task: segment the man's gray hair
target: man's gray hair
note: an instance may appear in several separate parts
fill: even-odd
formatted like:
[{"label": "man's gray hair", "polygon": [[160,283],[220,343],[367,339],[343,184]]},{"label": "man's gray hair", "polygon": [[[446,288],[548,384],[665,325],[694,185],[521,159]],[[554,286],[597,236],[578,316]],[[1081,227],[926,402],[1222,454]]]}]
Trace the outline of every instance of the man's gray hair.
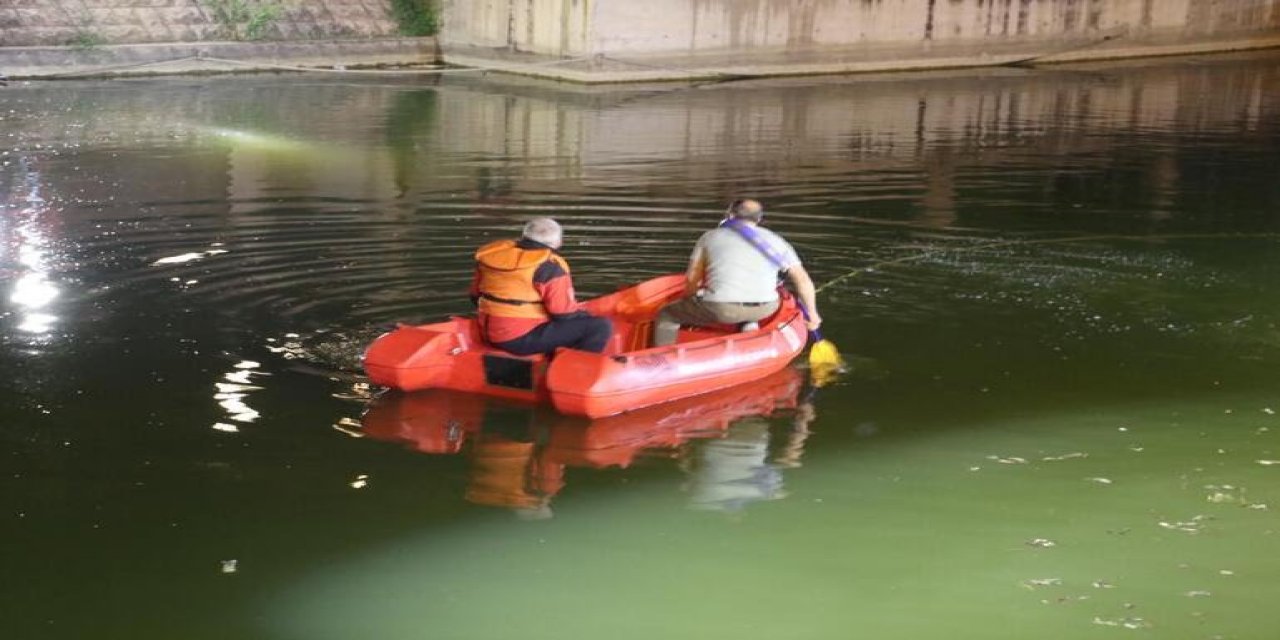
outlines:
[{"label": "man's gray hair", "polygon": [[552,247],[557,247],[562,243],[563,233],[561,225],[553,219],[548,217],[539,217],[528,221],[523,227],[522,236],[527,238]]},{"label": "man's gray hair", "polygon": [[752,199],[740,199],[732,202],[729,207],[728,212],[731,217],[747,220],[753,222],[760,222],[764,215],[764,207],[758,200]]}]

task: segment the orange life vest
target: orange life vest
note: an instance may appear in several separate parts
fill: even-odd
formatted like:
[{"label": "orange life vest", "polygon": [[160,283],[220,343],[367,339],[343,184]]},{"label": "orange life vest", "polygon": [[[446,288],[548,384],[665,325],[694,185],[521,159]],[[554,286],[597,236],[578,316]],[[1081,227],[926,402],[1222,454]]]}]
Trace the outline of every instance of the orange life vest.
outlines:
[{"label": "orange life vest", "polygon": [[478,308],[481,313],[499,317],[545,319],[549,318],[533,282],[534,275],[539,266],[548,261],[554,261],[568,274],[569,265],[549,248],[525,249],[518,246],[515,240],[501,240],[484,245],[474,254],[480,274]]}]

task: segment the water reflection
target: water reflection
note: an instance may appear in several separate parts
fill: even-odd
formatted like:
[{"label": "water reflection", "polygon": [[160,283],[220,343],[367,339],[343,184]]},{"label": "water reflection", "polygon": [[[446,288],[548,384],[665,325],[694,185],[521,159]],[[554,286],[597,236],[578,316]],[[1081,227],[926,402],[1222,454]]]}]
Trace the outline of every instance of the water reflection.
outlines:
[{"label": "water reflection", "polygon": [[[542,408],[511,406],[477,395],[436,390],[407,394],[387,393],[373,401],[361,420],[363,433],[375,439],[402,443],[417,451],[437,455],[466,455],[470,462],[465,499],[476,504],[510,509],[522,518],[539,519],[552,517],[551,500],[565,488],[567,468],[626,468],[644,458],[673,458],[687,475],[686,487],[692,507],[736,512],[752,502],[782,498],[782,469],[798,467],[815,413],[811,394],[803,394],[803,375],[790,367],[761,381],[594,421],[560,415]],[[781,446],[772,444],[773,417],[784,410],[794,417]]]},{"label": "water reflection", "polygon": [[793,399],[794,412],[784,439],[778,444],[773,443],[774,434],[770,422],[760,415],[747,416],[734,423],[721,438],[701,442],[685,457],[683,466],[689,477],[686,487],[691,506],[699,509],[732,512],[740,511],[752,502],[785,498],[787,494],[783,488],[783,470],[800,467],[806,442],[811,434],[810,425],[817,418],[813,396],[814,389]]},{"label": "water reflection", "polygon": [[44,196],[44,179],[34,161],[25,155],[17,157],[17,184],[12,187],[5,203],[5,214],[0,223],[5,242],[0,243],[0,265],[11,263],[4,271],[12,270],[15,275],[8,299],[13,304],[18,315],[17,330],[38,336],[50,333],[58,318],[48,309],[61,290],[51,278],[51,232],[56,223],[56,213]]},{"label": "water reflection", "polygon": [[[465,289],[470,254],[481,241],[536,210],[565,218],[582,291],[603,291],[638,276],[681,270],[695,227],[722,201],[745,190],[767,198],[780,228],[802,248],[819,283],[923,248],[970,250],[975,233],[1153,233],[1152,226],[1200,230],[1205,219],[1241,232],[1269,228],[1263,209],[1247,202],[1275,155],[1277,101],[1275,61],[1257,57],[1219,58],[1176,65],[1085,68],[1083,72],[990,71],[969,75],[773,80],[656,91],[620,87],[608,92],[570,92],[537,83],[447,78],[433,86],[311,82],[301,86],[256,79],[165,85],[165,90],[100,92],[81,105],[69,85],[24,87],[7,95],[15,113],[5,124],[36,137],[57,137],[76,150],[76,166],[39,176],[46,186],[103,207],[73,240],[87,243],[86,266],[115,266],[120,256],[140,251],[181,285],[164,291],[235,315],[261,308],[330,330],[463,310],[445,294]],[[138,269],[110,275],[113,295],[125,303],[148,303],[149,284],[156,272]],[[31,328],[49,327],[51,312],[26,308]],[[875,242],[849,248],[850,229]],[[96,282],[103,274],[90,268],[84,279]]]},{"label": "water reflection", "polygon": [[402,92],[394,98],[387,111],[385,136],[391,159],[393,178],[398,199],[407,195],[412,178],[425,152],[424,136],[429,136],[436,119],[436,93],[432,90]]},{"label": "water reflection", "polygon": [[245,424],[254,422],[262,415],[244,401],[250,393],[263,388],[250,382],[252,377],[271,375],[257,370],[261,365],[257,362],[245,360],[233,365],[232,371],[222,374],[223,381],[215,383],[216,392],[213,398],[225,412],[231,423],[217,422],[211,427],[216,430],[233,433],[240,431],[236,423]]},{"label": "water reflection", "polygon": [[692,507],[706,510],[739,511],[751,502],[783,498],[781,468],[768,463],[770,426],[766,420],[753,416],[741,420],[720,439],[703,443],[688,461],[689,480],[687,487]]}]

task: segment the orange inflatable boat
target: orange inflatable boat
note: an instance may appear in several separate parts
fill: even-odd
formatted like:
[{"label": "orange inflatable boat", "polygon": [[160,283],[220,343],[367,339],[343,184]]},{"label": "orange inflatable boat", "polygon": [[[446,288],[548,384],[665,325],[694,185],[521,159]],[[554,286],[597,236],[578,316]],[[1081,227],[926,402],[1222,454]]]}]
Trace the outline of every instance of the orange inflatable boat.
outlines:
[{"label": "orange inflatable boat", "polygon": [[786,367],[805,346],[808,332],[794,299],[785,291],[778,311],[755,330],[743,332],[729,326],[682,329],[676,345],[649,348],[652,323],[661,307],[683,295],[684,275],[669,275],[656,278],[585,303],[590,313],[612,319],[615,335],[603,354],[561,348],[554,356],[519,357],[485,344],[474,317],[454,317],[445,322],[415,326],[404,325],[376,339],[365,352],[364,368],[372,383],[404,391],[443,388],[511,399],[553,404],[560,413],[596,418],[616,414],[708,392],[763,378]]}]

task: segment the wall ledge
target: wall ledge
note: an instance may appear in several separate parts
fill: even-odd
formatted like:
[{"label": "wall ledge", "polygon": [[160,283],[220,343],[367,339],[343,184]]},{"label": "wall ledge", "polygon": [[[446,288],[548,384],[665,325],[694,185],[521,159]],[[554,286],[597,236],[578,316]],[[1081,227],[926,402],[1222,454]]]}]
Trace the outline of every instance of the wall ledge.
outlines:
[{"label": "wall ledge", "polygon": [[12,79],[111,77],[155,75],[276,71],[292,68],[335,70],[434,64],[441,60],[436,37],[409,38],[298,41],[244,42],[216,41],[106,45],[87,49],[67,46],[0,47],[0,73]]},{"label": "wall ledge", "polygon": [[1190,40],[1181,34],[1135,38],[1122,31],[1074,41],[971,42],[965,43],[898,45],[877,44],[852,47],[827,47],[804,51],[697,52],[683,55],[657,54],[621,56],[603,53],[573,59],[515,52],[505,48],[442,46],[442,58],[445,63],[514,74],[586,84],[724,80],[765,77],[911,71],[986,67],[1047,65],[1104,60],[1215,53],[1280,47],[1280,34],[1247,34]]}]

